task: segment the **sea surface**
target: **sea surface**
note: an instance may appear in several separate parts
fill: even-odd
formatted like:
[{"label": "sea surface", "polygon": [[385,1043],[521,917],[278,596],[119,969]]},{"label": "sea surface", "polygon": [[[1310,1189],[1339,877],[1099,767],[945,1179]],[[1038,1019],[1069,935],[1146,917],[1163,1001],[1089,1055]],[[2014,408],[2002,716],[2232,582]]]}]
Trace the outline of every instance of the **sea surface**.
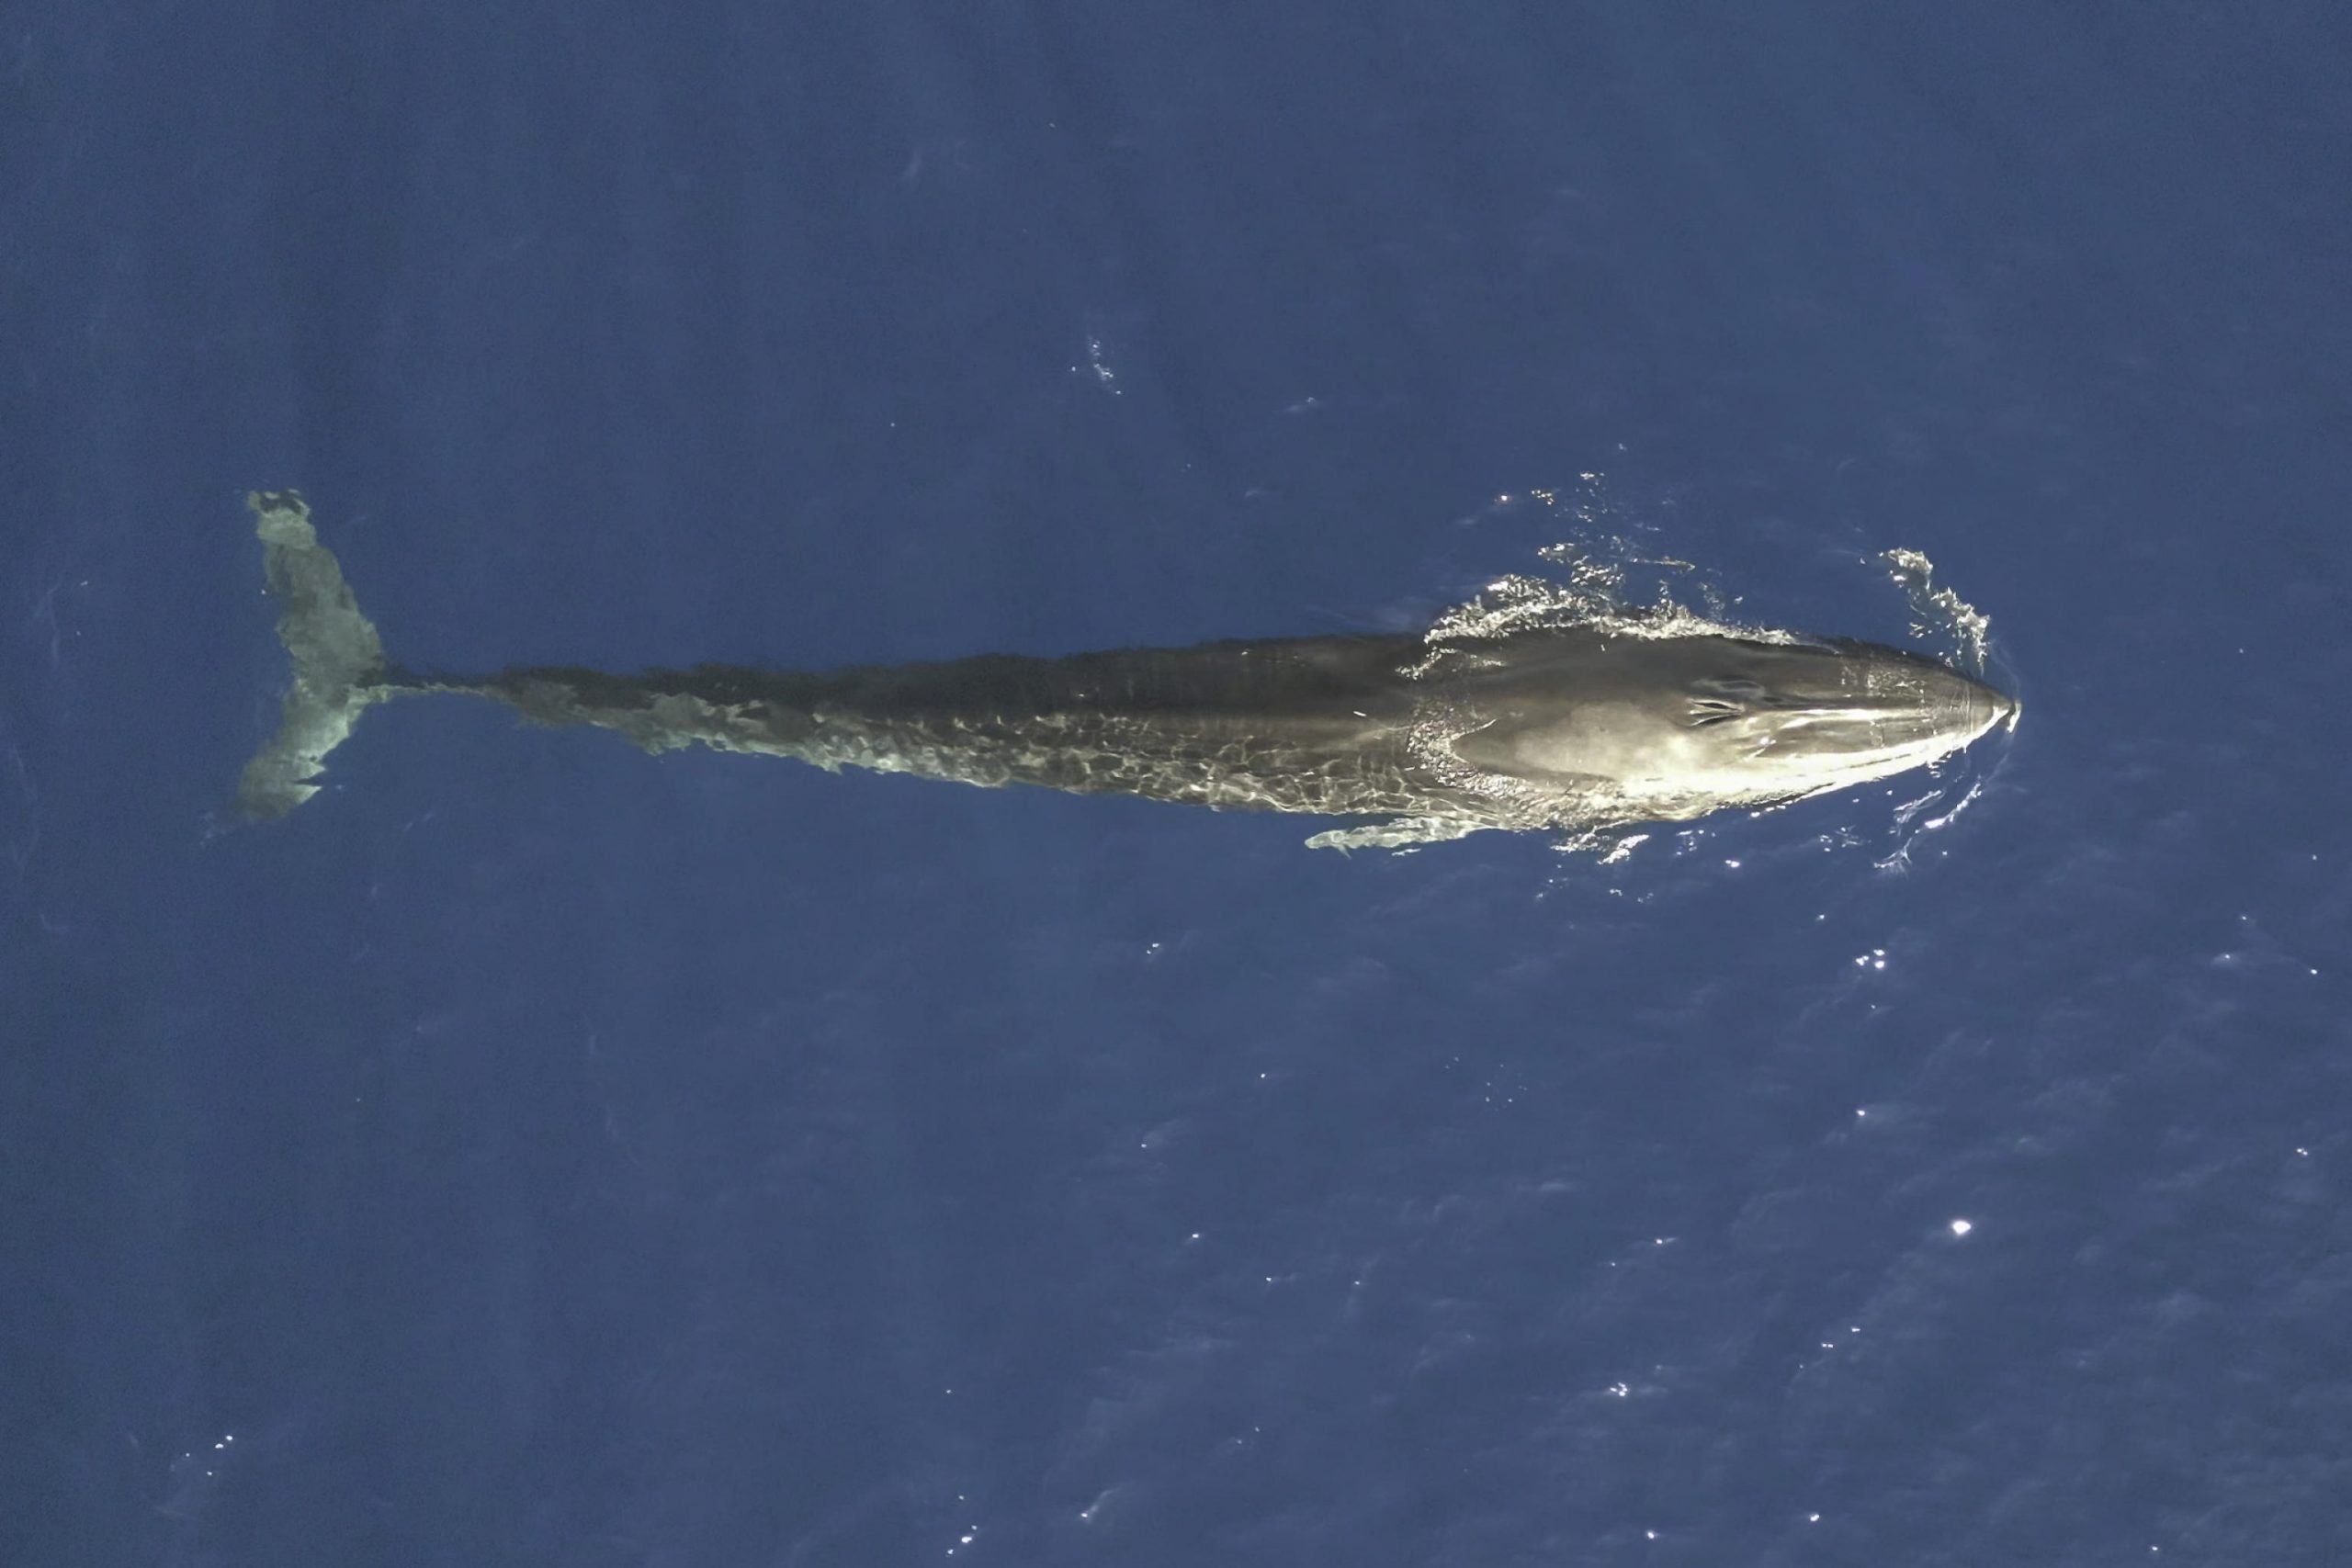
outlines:
[{"label": "sea surface", "polygon": [[[2352,1562],[2352,534],[2351,10],[2314,4],[1705,6],[1366,3],[61,5],[0,7],[0,1561],[14,1565],[2330,1565]],[[288,683],[244,493],[298,487],[395,658],[415,669],[871,662],[1414,626],[1577,550],[1632,553],[1747,624],[1905,642],[1915,617],[1880,557],[1910,548],[1990,621],[1994,671],[2023,718],[1944,773],[1658,833],[1617,859],[1494,833],[1401,854],[1306,849],[1321,820],[926,783],[529,728],[490,704],[421,698],[370,714],[293,817],[247,827],[231,801]]]}]

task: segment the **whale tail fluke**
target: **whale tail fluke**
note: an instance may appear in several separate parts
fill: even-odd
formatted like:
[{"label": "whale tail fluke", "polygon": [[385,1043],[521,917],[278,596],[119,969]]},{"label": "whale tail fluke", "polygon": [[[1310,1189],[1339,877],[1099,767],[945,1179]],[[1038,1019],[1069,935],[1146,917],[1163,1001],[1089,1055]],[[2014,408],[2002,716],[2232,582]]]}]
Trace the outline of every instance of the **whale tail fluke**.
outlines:
[{"label": "whale tail fluke", "polygon": [[264,548],[267,589],[281,604],[277,632],[292,661],[292,676],[277,733],[245,767],[239,791],[239,804],[251,819],[283,817],[314,795],[326,756],[347,737],[366,708],[398,693],[390,683],[378,630],[358,609],[335,557],[320,544],[306,504],[297,491],[254,491],[247,497]]}]

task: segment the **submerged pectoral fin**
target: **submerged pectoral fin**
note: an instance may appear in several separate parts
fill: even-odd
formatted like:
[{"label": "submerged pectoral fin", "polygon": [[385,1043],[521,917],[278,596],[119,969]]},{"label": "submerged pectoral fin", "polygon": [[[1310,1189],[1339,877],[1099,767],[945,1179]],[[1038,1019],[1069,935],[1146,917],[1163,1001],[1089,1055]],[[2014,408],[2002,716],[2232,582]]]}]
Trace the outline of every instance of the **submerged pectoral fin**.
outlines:
[{"label": "submerged pectoral fin", "polygon": [[316,778],[327,755],[345,739],[365,709],[392,694],[377,629],[359,611],[334,556],[320,544],[305,502],[294,491],[254,492],[247,497],[264,548],[267,589],[282,602],[277,631],[294,666],[277,731],[243,770],[239,801],[248,817],[266,819],[285,815],[317,793]]},{"label": "submerged pectoral fin", "polygon": [[1413,816],[1387,817],[1354,826],[1318,832],[1305,840],[1306,848],[1332,849],[1346,852],[1360,849],[1382,849],[1407,852],[1424,845],[1449,841],[1496,827],[1496,823],[1471,818]]}]

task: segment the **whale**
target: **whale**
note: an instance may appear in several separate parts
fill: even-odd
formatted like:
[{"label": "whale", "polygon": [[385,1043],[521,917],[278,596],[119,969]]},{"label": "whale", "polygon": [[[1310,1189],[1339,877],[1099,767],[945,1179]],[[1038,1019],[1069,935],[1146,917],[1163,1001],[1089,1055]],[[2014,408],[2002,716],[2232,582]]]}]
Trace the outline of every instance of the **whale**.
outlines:
[{"label": "whale", "polygon": [[328,757],[375,705],[436,694],[496,701],[537,726],[595,726],[654,753],[690,746],[989,787],[1017,785],[1338,819],[1309,843],[1341,848],[1430,842],[1490,829],[1603,835],[1743,807],[1760,810],[1934,765],[2018,718],[2017,700],[1950,664],[1894,646],[1662,616],[1412,634],[1272,637],[1043,657],[1013,655],[809,671],[713,664],[619,674],[564,666],[517,666],[478,676],[416,671],[390,662],[298,491],[272,491],[248,496],[292,674],[277,730],[244,769],[237,798],[250,818],[281,818],[318,794]]}]

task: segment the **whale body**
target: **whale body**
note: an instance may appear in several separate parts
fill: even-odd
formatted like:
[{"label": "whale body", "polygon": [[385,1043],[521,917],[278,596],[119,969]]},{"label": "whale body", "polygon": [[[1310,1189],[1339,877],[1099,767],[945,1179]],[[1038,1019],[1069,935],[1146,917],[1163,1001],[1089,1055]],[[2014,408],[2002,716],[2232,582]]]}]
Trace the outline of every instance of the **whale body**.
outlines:
[{"label": "whale body", "polygon": [[1309,841],[1340,844],[1421,842],[1487,829],[1596,832],[1781,804],[1931,764],[2017,716],[2014,699],[1949,666],[1902,649],[1856,640],[1608,625],[1536,626],[1494,636],[1369,636],[1246,639],[1042,658],[1008,656],[812,671],[709,665],[623,675],[568,667],[518,667],[479,677],[410,673],[390,663],[296,493],[250,496],[294,674],[278,733],[246,769],[239,799],[251,817],[279,817],[312,795],[326,757],[369,706],[398,697],[444,693],[496,700],[540,725],[589,725],[615,731],[651,752],[694,745],[994,787],[1013,784],[1346,818],[1357,824]]}]

